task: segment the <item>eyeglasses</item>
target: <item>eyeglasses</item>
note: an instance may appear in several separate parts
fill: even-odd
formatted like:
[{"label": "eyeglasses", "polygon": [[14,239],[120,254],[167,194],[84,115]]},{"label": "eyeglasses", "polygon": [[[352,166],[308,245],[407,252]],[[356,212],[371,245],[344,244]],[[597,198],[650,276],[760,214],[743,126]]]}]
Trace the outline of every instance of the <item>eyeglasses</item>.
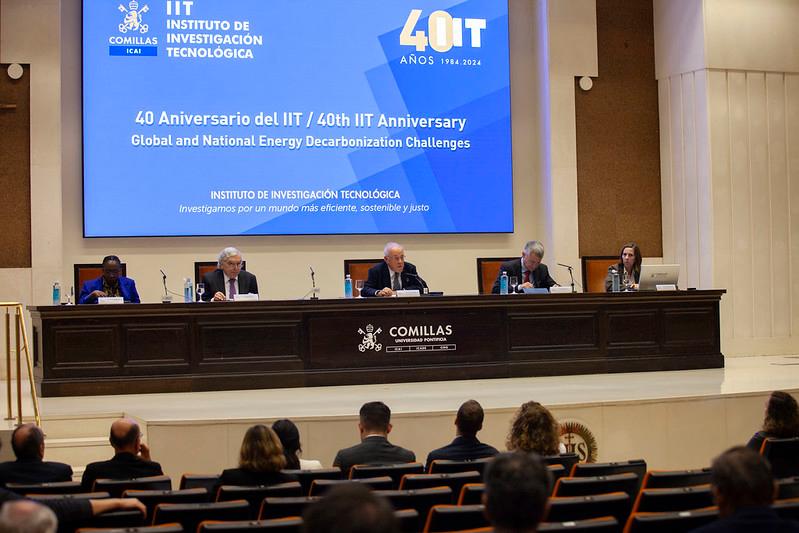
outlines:
[{"label": "eyeglasses", "polygon": [[241,268],[242,264],[242,262],[234,262],[226,261],[226,264],[232,267],[237,268]]}]

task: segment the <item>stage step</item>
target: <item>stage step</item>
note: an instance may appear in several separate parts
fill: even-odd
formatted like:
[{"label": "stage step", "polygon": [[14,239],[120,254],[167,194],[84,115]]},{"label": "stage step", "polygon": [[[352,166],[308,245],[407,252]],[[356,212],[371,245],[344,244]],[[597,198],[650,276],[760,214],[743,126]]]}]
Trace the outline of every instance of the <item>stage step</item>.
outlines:
[{"label": "stage step", "polygon": [[122,413],[107,413],[84,416],[44,416],[42,419],[42,428],[45,433],[47,440],[54,439],[66,439],[86,437],[92,438],[102,436],[107,443],[111,424],[117,419],[121,417]]},{"label": "stage step", "polygon": [[108,441],[108,437],[91,437],[69,438],[54,439],[50,438],[46,439],[45,460],[63,462],[71,465],[75,469],[78,467],[82,467],[91,462],[109,459],[113,456],[113,450]]}]

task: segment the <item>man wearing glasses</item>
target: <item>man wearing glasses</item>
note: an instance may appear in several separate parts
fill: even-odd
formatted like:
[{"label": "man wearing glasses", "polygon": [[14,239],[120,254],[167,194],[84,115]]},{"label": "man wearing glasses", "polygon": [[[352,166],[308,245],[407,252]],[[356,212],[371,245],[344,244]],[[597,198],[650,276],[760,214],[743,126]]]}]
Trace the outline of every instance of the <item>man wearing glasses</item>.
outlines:
[{"label": "man wearing glasses", "polygon": [[242,270],[242,256],[240,251],[233,247],[227,247],[221,251],[218,257],[218,269],[203,276],[203,282],[205,286],[205,291],[203,295],[203,300],[221,301],[234,300],[236,294],[258,294],[257,280],[255,275]]},{"label": "man wearing glasses", "polygon": [[133,279],[121,275],[121,261],[116,255],[109,255],[104,258],[102,264],[102,276],[93,280],[86,281],[81,289],[78,302],[80,304],[93,304],[98,302],[98,297],[122,297],[126,303],[140,303],[140,299]]},{"label": "man wearing glasses", "polygon": [[397,290],[423,290],[425,286],[414,265],[405,261],[405,252],[403,246],[395,242],[388,242],[384,249],[384,262],[376,265],[369,269],[368,276],[361,293],[365,297],[388,297],[395,296]]}]

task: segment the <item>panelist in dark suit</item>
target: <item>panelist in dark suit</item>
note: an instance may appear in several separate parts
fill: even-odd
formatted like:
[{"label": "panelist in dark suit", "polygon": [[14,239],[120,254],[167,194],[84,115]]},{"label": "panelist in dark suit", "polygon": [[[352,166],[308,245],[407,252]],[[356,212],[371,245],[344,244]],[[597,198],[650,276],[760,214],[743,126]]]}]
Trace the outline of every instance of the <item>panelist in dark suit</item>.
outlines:
[{"label": "panelist in dark suit", "polygon": [[218,257],[218,267],[215,271],[204,274],[202,281],[205,286],[205,291],[202,297],[206,301],[218,301],[233,300],[236,294],[258,294],[258,288],[256,276],[241,269],[242,265],[242,253],[234,247],[227,247],[221,251]]},{"label": "panelist in dark suit", "polygon": [[367,402],[360,410],[360,420],[358,426],[361,439],[361,443],[346,449],[339,450],[333,462],[333,466],[339,466],[346,477],[353,465],[367,464],[378,465],[383,465],[414,462],[416,458],[412,451],[393,445],[388,441],[387,436],[393,428],[390,422],[390,409],[383,402]]},{"label": "panelist in dark suit", "polygon": [[427,458],[425,470],[428,471],[433,460],[445,460],[468,461],[488,457],[492,457],[498,454],[498,450],[492,446],[480,442],[476,435],[482,428],[484,413],[482,406],[476,400],[469,400],[461,405],[456,415],[455,424],[457,431],[457,436],[449,445],[439,448],[430,452]]},{"label": "panelist in dark suit", "polygon": [[519,282],[513,287],[509,286],[509,292],[523,292],[524,288],[549,288],[557,284],[550,276],[546,265],[541,262],[544,256],[544,245],[538,241],[533,240],[526,243],[523,250],[521,259],[516,259],[502,263],[492,288],[492,294],[500,294],[500,278],[504,271],[509,277],[516,277]]},{"label": "panelist in dark suit", "polygon": [[43,431],[34,424],[23,424],[14,430],[11,437],[12,448],[17,460],[0,463],[0,485],[4,486],[8,483],[39,483],[71,481],[73,472],[70,465],[58,462],[44,461],[45,444]]},{"label": "panelist in dark suit", "polygon": [[369,268],[368,277],[361,292],[363,297],[390,297],[395,295],[397,290],[418,290],[422,292],[427,285],[418,274],[415,266],[405,261],[404,247],[396,242],[389,242],[384,249],[384,262]]},{"label": "panelist in dark suit", "polygon": [[605,282],[605,292],[611,292],[612,288],[612,275],[614,271],[618,272],[620,279],[620,289],[637,291],[640,277],[642,258],[641,252],[639,246],[633,242],[629,242],[622,246],[619,256],[619,263],[609,266]]},{"label": "panelist in dark suit", "polygon": [[104,258],[102,264],[103,275],[93,280],[86,281],[81,289],[78,301],[79,304],[92,304],[98,302],[98,297],[115,297],[122,296],[125,302],[134,303],[140,303],[140,299],[133,279],[121,276],[121,261],[116,255],[109,255]]}]

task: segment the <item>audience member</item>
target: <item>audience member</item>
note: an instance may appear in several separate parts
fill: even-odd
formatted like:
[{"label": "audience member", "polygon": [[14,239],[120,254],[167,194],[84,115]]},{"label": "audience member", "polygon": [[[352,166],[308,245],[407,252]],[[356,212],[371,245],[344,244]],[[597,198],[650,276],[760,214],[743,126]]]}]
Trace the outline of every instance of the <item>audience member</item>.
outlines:
[{"label": "audience member", "polygon": [[5,533],[56,533],[58,526],[58,522],[55,513],[47,507],[33,500],[24,500],[13,501],[6,504],[0,510],[0,532]]},{"label": "audience member", "polygon": [[398,523],[391,506],[385,499],[375,494],[368,488],[361,484],[347,484],[332,488],[320,501],[307,507],[303,517],[303,533],[399,533]]},{"label": "audience member", "polygon": [[698,533],[737,532],[799,532],[799,524],[781,519],[771,507],[776,491],[776,486],[767,461],[757,453],[743,446],[737,446],[726,451],[714,460],[711,467],[711,487],[716,504],[719,510],[720,519],[694,531]]},{"label": "audience member", "polygon": [[238,468],[227,469],[222,472],[218,485],[231,485],[252,486],[271,485],[296,480],[295,477],[282,473],[281,470],[286,467],[286,459],[280,440],[274,431],[266,426],[259,424],[249,428],[245,434],[240,448]]},{"label": "audience member", "polygon": [[565,446],[559,442],[559,425],[549,410],[538,402],[530,401],[522,405],[514,418],[506,443],[508,451],[515,451],[534,452],[544,456],[557,454],[566,452]]},{"label": "audience member", "polygon": [[308,460],[298,457],[302,452],[298,427],[290,419],[281,419],[272,424],[272,429],[278,436],[283,448],[287,463],[285,468],[290,469],[312,470],[321,469],[322,467],[321,463],[316,460]]},{"label": "audience member", "polygon": [[551,478],[548,469],[536,454],[520,453],[503,453],[496,456],[487,467],[484,477],[485,489],[483,500],[485,507],[485,514],[496,533],[516,532],[534,532],[546,513],[548,499],[551,489]]},{"label": "audience member", "polygon": [[110,460],[91,463],[87,465],[82,478],[82,489],[87,492],[92,490],[95,480],[100,479],[128,479],[151,476],[164,475],[160,464],[151,460],[150,451],[147,445],[141,441],[141,431],[139,425],[131,419],[118,419],[111,426],[109,440],[115,452],[114,457]]},{"label": "audience member", "polygon": [[766,406],[763,428],[752,437],[746,445],[750,448],[759,452],[766,438],[788,438],[799,437],[799,407],[796,400],[788,393],[781,391],[774,391],[770,396]]},{"label": "audience member", "polygon": [[455,419],[456,437],[449,445],[431,451],[427,457],[426,466],[428,470],[433,460],[441,459],[462,461],[494,456],[498,453],[497,449],[487,444],[481,443],[477,438],[477,434],[482,428],[484,417],[483,407],[476,400],[468,400],[460,406]]},{"label": "audience member", "polygon": [[47,461],[43,461],[45,449],[44,435],[41,429],[34,424],[23,424],[14,430],[11,437],[12,448],[17,460],[0,463],[0,485],[4,486],[8,483],[38,483],[71,481],[73,472],[71,466],[63,463]]},{"label": "audience member", "polygon": [[358,425],[361,443],[346,449],[339,450],[334,460],[333,466],[339,466],[346,477],[353,465],[364,464],[392,464],[414,462],[416,458],[413,452],[392,444],[388,441],[387,436],[393,428],[390,422],[390,409],[383,403],[378,401],[365,403],[360,410],[360,420]]}]

